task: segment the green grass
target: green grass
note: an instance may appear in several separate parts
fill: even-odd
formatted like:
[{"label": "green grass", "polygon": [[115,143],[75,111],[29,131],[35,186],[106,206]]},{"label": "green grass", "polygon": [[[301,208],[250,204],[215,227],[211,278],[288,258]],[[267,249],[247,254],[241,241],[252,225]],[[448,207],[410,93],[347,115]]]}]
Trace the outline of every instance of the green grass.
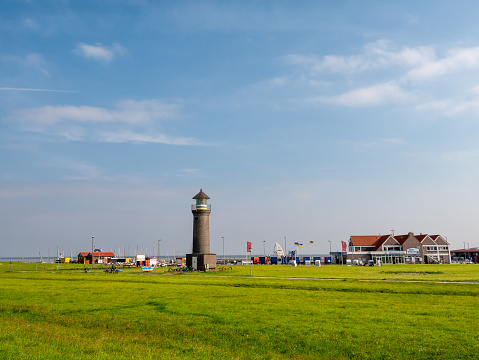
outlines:
[{"label": "green grass", "polygon": [[120,274],[105,274],[100,267],[84,274],[82,265],[45,265],[35,271],[32,264],[13,263],[11,272],[8,262],[0,266],[0,359],[170,359],[475,359],[479,353],[477,310],[479,306],[479,265],[407,265],[371,267],[324,266],[320,267],[253,266],[250,278],[250,266],[234,266],[232,270],[215,272],[168,275],[165,268],[147,274],[138,269],[126,269]]}]

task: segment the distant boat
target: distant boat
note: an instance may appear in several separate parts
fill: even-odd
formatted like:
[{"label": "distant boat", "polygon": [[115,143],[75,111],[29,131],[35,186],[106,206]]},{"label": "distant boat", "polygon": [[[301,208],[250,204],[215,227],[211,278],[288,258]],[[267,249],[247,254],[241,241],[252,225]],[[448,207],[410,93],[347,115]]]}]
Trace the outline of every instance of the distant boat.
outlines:
[{"label": "distant boat", "polygon": [[154,270],[154,267],[142,267],[142,271],[145,272],[150,272]]}]

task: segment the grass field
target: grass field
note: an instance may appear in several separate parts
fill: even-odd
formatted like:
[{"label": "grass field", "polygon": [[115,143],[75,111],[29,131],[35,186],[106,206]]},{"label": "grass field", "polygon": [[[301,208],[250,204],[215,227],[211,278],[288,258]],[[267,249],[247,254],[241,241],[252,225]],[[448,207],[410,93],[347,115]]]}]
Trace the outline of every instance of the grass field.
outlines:
[{"label": "grass field", "polygon": [[99,267],[85,274],[82,265],[25,264],[17,263],[3,263],[0,267],[0,359],[11,359],[245,359],[479,359],[479,265],[395,265],[375,267],[324,266],[320,267],[253,266],[251,278],[249,266],[234,266],[227,270],[205,273],[171,274],[164,268],[145,275],[139,269],[127,269],[117,274],[106,274]]}]

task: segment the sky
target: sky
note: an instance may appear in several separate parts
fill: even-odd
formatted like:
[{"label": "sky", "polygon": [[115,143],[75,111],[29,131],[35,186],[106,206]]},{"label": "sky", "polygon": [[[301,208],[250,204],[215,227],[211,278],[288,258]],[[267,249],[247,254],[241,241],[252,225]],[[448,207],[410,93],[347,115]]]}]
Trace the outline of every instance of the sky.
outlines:
[{"label": "sky", "polygon": [[218,254],[245,254],[247,241],[252,242],[254,254],[272,254],[275,242],[292,251],[295,240],[306,245],[301,251],[319,253],[339,250],[341,242],[353,235],[424,233],[443,235],[454,248],[479,246],[475,236],[479,206],[479,21],[479,4],[475,1],[219,1],[141,1],[137,0],[95,1],[2,1],[0,5],[0,257],[68,254],[91,250],[91,243],[105,251],[155,254],[170,255],[192,252],[192,197],[202,189],[211,198],[210,233],[211,252]]}]

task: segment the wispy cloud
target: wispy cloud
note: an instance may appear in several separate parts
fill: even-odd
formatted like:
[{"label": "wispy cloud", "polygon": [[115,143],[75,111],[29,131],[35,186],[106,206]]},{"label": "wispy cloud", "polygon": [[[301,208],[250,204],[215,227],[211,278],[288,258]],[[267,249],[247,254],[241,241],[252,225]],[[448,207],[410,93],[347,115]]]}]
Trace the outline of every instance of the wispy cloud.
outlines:
[{"label": "wispy cloud", "polygon": [[23,131],[34,132],[49,137],[57,138],[63,141],[88,141],[110,143],[158,143],[170,145],[215,145],[200,140],[193,137],[169,136],[161,130],[164,121],[177,118],[179,113],[179,105],[166,103],[156,99],[138,101],[128,100],[120,101],[114,109],[85,106],[46,106],[38,108],[24,109],[14,112],[8,119],[13,123],[18,124]]},{"label": "wispy cloud", "polygon": [[75,53],[86,58],[108,63],[116,57],[120,56],[125,54],[126,50],[124,47],[119,44],[114,44],[111,46],[105,46],[101,44],[90,45],[84,43],[80,43],[75,50]]},{"label": "wispy cloud", "polygon": [[69,158],[65,158],[56,156],[58,157],[51,157],[47,165],[43,163],[44,167],[60,168],[64,174],[62,177],[63,180],[71,181],[86,180],[108,180],[108,177],[103,170],[96,166],[82,162]]},{"label": "wispy cloud", "polygon": [[70,93],[75,92],[77,91],[63,90],[50,89],[30,88],[23,88],[5,87],[0,87],[0,91],[20,91],[39,92],[51,92]]},{"label": "wispy cloud", "polygon": [[376,140],[367,142],[365,141],[349,141],[351,140],[341,141],[344,143],[358,146],[366,148],[374,148],[379,146],[392,145],[403,145],[406,143],[403,139],[393,138],[383,138]]},{"label": "wispy cloud", "polygon": [[475,86],[469,92],[458,97],[457,96],[453,99],[451,98],[440,100],[434,100],[426,101],[422,103],[416,105],[415,109],[422,111],[435,112],[439,112],[447,116],[453,116],[461,114],[468,111],[479,111],[479,92],[478,94],[479,87]]},{"label": "wispy cloud", "polygon": [[23,25],[27,28],[31,30],[38,31],[40,27],[36,21],[30,18],[26,18],[24,19],[23,20]]},{"label": "wispy cloud", "polygon": [[206,143],[202,142],[195,138],[191,137],[181,137],[173,138],[168,136],[164,134],[160,134],[140,133],[129,131],[122,132],[100,133],[97,138],[99,142],[116,143],[158,143],[170,145],[207,145]]},{"label": "wispy cloud", "polygon": [[445,75],[448,73],[453,71],[473,69],[479,68],[479,47],[473,47],[475,48],[451,49],[444,58],[436,60],[434,59],[412,69],[408,72],[407,77],[414,80],[427,79]]},{"label": "wispy cloud", "polygon": [[357,73],[372,70],[389,68],[394,66],[407,67],[414,67],[429,63],[435,58],[435,52],[433,48],[429,47],[415,47],[413,48],[405,47],[398,51],[390,51],[391,44],[385,40],[381,40],[366,45],[362,54],[346,56],[328,55],[321,57],[313,55],[303,55],[291,54],[283,57],[283,60],[291,65],[300,66],[308,70],[310,74],[316,75],[322,72],[343,73]]},{"label": "wispy cloud", "polygon": [[[434,46],[424,46],[395,48],[394,44],[386,40],[382,40],[364,45],[362,53],[351,55],[328,55],[324,56],[292,54],[286,56],[281,59],[295,68],[288,81],[297,85],[303,84],[303,88],[320,94],[307,97],[303,104],[329,103],[340,106],[357,107],[368,107],[386,105],[411,105],[412,110],[433,110],[448,116],[459,114],[470,110],[479,111],[479,101],[476,78],[471,75],[471,71],[479,71],[479,47],[459,48],[449,49],[441,57]],[[430,86],[435,83],[449,81],[449,77],[454,76],[454,90],[449,91],[447,86]],[[315,81],[322,81],[323,86],[314,88],[308,85]],[[320,93],[328,91],[327,96]],[[280,78],[287,79],[287,75]]]},{"label": "wispy cloud", "polygon": [[345,106],[358,107],[376,105],[381,105],[393,102],[407,102],[414,98],[412,95],[402,90],[399,86],[389,83],[385,84],[380,84],[351,91],[340,95],[327,97],[323,96],[320,96],[310,99],[310,101],[317,101],[335,104]]},{"label": "wispy cloud", "polygon": [[463,162],[472,160],[477,159],[479,155],[479,151],[453,151],[449,152],[446,152],[441,155],[442,159],[448,162]]},{"label": "wispy cloud", "polygon": [[47,63],[43,55],[36,53],[31,53],[23,57],[13,55],[5,54],[0,54],[0,62],[3,62],[13,64],[18,67],[22,69],[22,71],[28,70],[32,70],[37,71],[45,75],[49,75],[49,71],[47,69]]},{"label": "wispy cloud", "polygon": [[178,104],[168,104],[158,100],[157,99],[139,101],[125,100],[118,103],[116,109],[111,109],[87,106],[73,106],[69,105],[61,106],[43,106],[45,107],[18,110],[14,115],[15,120],[25,123],[51,125],[62,122],[93,123],[112,123],[117,122],[135,124],[150,123],[156,120],[162,120],[175,118],[178,113]]}]

